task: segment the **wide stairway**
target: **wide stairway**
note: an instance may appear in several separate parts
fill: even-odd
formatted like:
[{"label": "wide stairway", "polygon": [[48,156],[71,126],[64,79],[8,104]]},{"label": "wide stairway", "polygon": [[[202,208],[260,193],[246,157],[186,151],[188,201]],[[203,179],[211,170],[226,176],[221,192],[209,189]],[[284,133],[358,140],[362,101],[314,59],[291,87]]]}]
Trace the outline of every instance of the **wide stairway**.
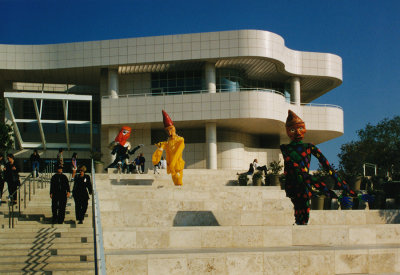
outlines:
[{"label": "wide stairway", "polygon": [[[0,208],[1,215],[0,220],[2,227],[0,230],[0,274],[95,274],[94,253],[91,201],[89,201],[89,205],[86,217],[83,224],[75,224],[75,208],[73,199],[68,199],[64,224],[51,224],[51,200],[49,196],[49,183],[42,189],[36,189],[36,193],[32,196],[32,200],[27,204],[27,208],[23,210],[23,201],[21,204],[21,215],[15,219],[15,224],[14,228],[9,228],[8,217],[8,205],[4,202]],[[18,211],[17,205],[14,210]]]},{"label": "wide stairway", "polygon": [[309,226],[295,226],[291,202],[278,187],[235,186],[236,171],[185,170],[183,187],[173,186],[171,178],[163,170],[161,175],[146,174],[138,175],[96,174],[96,180],[99,197],[105,249],[107,273],[112,274],[248,274],[400,274],[400,214],[398,210],[312,210]]}]

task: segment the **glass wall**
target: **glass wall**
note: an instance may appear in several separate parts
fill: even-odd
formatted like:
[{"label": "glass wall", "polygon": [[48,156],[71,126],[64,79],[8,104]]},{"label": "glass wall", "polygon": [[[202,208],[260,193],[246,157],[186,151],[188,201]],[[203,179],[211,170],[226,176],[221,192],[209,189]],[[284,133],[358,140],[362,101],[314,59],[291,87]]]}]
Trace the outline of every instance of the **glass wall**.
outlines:
[{"label": "glass wall", "polygon": [[152,94],[156,95],[164,93],[171,93],[185,91],[195,91],[203,89],[204,75],[203,70],[198,70],[196,71],[179,71],[175,72],[153,73],[151,75],[151,82]]},{"label": "glass wall", "polygon": [[[205,80],[204,69],[200,69],[202,70],[153,73],[151,75],[151,89],[153,95],[160,95],[163,93],[170,93],[186,91],[197,91],[206,89]],[[216,87],[217,91],[230,92],[238,91],[242,89],[262,88],[275,90],[284,93],[285,89],[285,83],[277,82],[266,80],[252,79],[248,79],[244,72],[242,70],[234,69],[216,69]]]}]

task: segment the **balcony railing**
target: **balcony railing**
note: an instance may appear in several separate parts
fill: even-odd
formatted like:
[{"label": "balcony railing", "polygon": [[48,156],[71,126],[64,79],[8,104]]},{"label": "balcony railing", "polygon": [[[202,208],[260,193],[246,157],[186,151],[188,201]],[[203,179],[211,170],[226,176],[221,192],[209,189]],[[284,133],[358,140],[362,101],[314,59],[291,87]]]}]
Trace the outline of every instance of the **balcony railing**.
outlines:
[{"label": "balcony railing", "polygon": [[[118,98],[141,97],[142,96],[146,97],[149,96],[158,96],[175,95],[196,94],[209,93],[209,90],[194,90],[192,91],[177,91],[169,92],[157,91],[153,91],[148,93],[144,93],[128,94],[118,95]],[[217,89],[215,93],[234,92],[255,91],[272,93],[284,96],[282,92],[271,89],[263,88],[241,88],[236,90],[228,89]],[[102,99],[114,98],[116,98],[112,96],[103,96]]]},{"label": "balcony railing", "polygon": [[[146,97],[176,95],[198,94],[209,93],[209,90],[194,90],[192,91],[185,91],[163,92],[154,92],[144,93],[128,94],[118,95],[117,97],[109,96],[104,96],[101,98],[106,99],[130,98],[132,97]],[[279,95],[285,98],[285,96],[282,92],[271,89],[261,88],[240,88],[236,90],[226,89],[227,90],[221,89],[216,90],[216,93],[235,92],[241,92],[254,91],[271,93]],[[326,107],[342,109],[342,107],[337,105],[328,104],[310,103],[301,103],[300,106],[321,107]],[[295,104],[295,102],[290,102],[291,104]],[[144,90],[148,92],[148,89]]]}]

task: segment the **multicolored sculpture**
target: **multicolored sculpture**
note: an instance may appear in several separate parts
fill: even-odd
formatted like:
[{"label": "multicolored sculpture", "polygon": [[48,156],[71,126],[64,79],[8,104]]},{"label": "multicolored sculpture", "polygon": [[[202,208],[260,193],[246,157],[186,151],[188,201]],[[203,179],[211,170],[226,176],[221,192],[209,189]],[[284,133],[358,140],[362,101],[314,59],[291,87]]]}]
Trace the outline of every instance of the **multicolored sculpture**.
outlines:
[{"label": "multicolored sculpture", "polygon": [[162,109],[164,127],[169,137],[167,141],[157,143],[156,146],[159,148],[153,153],[152,160],[153,165],[157,165],[160,161],[164,149],[166,151],[167,173],[171,174],[174,185],[181,186],[182,184],[183,171],[185,163],[182,158],[182,154],[185,146],[184,143],[184,138],[177,135],[175,127],[171,119],[167,113]]},{"label": "multicolored sculpture", "polygon": [[113,168],[117,167],[118,163],[123,164],[128,159],[130,155],[134,154],[139,148],[143,146],[142,144],[136,147],[131,150],[131,145],[129,141],[128,140],[131,134],[132,129],[128,126],[123,126],[114,141],[109,146],[112,150],[111,154],[116,156],[115,160],[109,165],[104,169],[106,170],[109,168]]},{"label": "multicolored sculpture", "polygon": [[[310,200],[314,192],[318,190],[330,197],[336,197],[335,193],[327,188],[326,184],[314,175],[309,174],[310,163],[311,159],[311,154],[316,157],[324,169],[326,169],[335,181],[337,186],[343,190],[342,195],[338,198],[342,206],[351,206],[350,198],[347,196],[356,196],[355,192],[349,188],[348,184],[343,180],[339,176],[331,166],[328,161],[317,147],[310,143],[302,143],[306,129],[304,121],[289,109],[286,123],[286,130],[287,134],[292,141],[290,144],[284,144],[280,146],[284,160],[285,186],[286,196],[289,197],[294,205],[294,211],[295,221],[297,225],[306,225],[309,219],[310,205]],[[359,198],[367,201],[371,199],[364,195]]]}]

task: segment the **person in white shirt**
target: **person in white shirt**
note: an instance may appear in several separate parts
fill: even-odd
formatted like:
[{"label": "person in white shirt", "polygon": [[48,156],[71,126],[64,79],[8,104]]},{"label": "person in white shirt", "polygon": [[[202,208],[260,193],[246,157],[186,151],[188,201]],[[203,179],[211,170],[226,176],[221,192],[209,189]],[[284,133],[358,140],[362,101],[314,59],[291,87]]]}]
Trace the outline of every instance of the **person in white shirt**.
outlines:
[{"label": "person in white shirt", "polygon": [[161,169],[166,169],[167,167],[167,163],[164,157],[161,157],[160,163],[161,165]]}]

